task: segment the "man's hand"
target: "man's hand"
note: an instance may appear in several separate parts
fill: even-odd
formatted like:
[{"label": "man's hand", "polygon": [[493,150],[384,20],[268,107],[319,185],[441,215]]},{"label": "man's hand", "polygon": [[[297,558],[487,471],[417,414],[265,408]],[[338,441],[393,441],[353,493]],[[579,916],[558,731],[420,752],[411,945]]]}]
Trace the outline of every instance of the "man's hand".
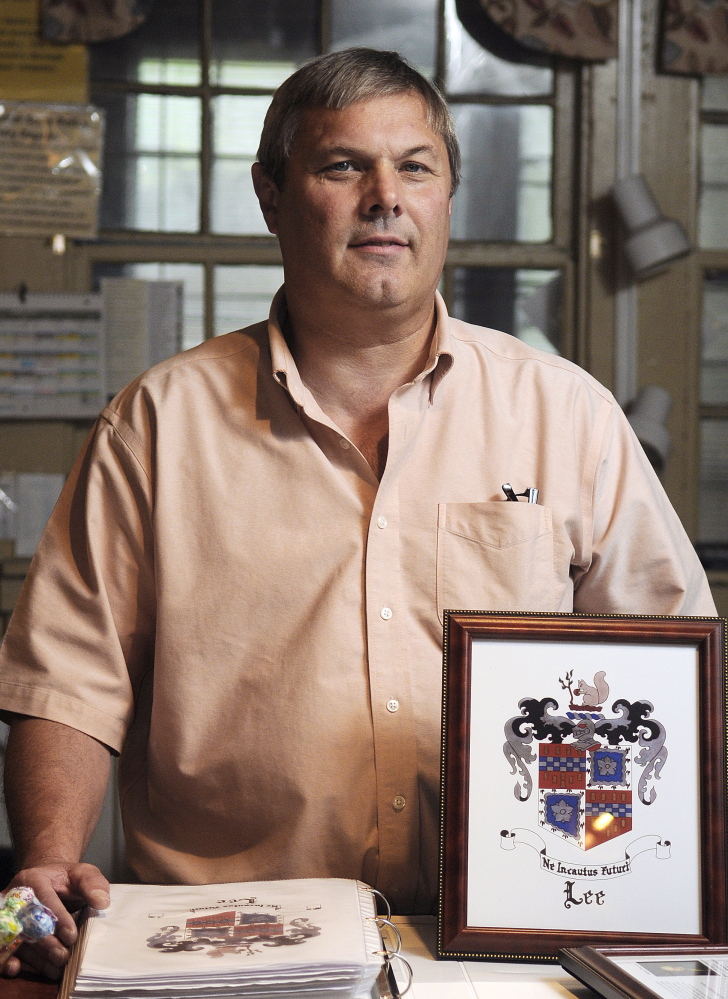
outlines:
[{"label": "man's hand", "polygon": [[52,979],[58,979],[69,955],[69,948],[77,938],[75,922],[69,913],[75,911],[85,904],[97,909],[103,909],[109,906],[109,882],[94,865],[50,861],[39,866],[20,871],[7,887],[24,886],[32,888],[40,902],[53,911],[58,920],[55,933],[39,942],[22,946],[8,961],[3,969],[5,975],[12,977],[19,973],[23,965]]},{"label": "man's hand", "polygon": [[57,980],[68,957],[67,947],[75,941],[78,932],[69,913],[88,903],[95,908],[106,908],[109,903],[109,883],[96,867],[80,862],[101,811],[109,774],[109,750],[90,736],[58,723],[29,717],[14,719],[11,723],[5,762],[5,796],[17,864],[22,867],[10,886],[25,885],[33,889],[40,901],[58,917],[57,933],[43,941],[21,946],[5,965],[4,974],[18,975],[22,962],[35,971]]}]

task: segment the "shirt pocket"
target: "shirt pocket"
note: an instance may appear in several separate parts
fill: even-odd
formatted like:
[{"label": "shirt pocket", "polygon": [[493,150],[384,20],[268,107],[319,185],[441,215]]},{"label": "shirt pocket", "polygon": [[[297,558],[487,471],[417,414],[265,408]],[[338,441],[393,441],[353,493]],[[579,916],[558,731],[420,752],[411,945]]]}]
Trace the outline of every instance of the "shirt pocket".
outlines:
[{"label": "shirt pocket", "polygon": [[551,508],[537,504],[498,501],[492,502],[439,504],[437,540],[437,610],[442,622],[444,609],[510,611],[549,611],[558,608],[559,587],[554,564],[554,548]]}]

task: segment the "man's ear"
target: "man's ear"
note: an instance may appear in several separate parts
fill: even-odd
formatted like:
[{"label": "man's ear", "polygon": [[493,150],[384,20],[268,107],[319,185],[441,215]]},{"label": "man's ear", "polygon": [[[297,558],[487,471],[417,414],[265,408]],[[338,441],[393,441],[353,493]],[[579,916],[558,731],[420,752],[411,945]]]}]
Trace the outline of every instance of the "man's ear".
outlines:
[{"label": "man's ear", "polygon": [[253,184],[265,222],[269,231],[273,234],[278,234],[278,213],[280,192],[275,182],[264,173],[260,163],[255,162],[251,169]]}]

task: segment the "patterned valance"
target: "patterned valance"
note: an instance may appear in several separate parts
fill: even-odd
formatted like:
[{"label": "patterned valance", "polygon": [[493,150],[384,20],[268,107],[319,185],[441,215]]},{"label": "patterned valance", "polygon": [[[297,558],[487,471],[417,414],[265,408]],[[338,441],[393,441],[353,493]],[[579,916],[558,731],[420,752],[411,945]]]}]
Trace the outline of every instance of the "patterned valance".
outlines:
[{"label": "patterned valance", "polygon": [[728,74],[728,0],[664,0],[661,58],[662,68],[666,72],[684,74]]},{"label": "patterned valance", "polygon": [[121,37],[136,28],[144,21],[151,6],[152,0],[41,0],[41,35],[48,40],[59,42],[99,42]]},{"label": "patterned valance", "polygon": [[[485,47],[506,59],[529,62],[555,55],[587,61],[601,61],[617,57],[618,0],[456,0],[459,16],[468,31]],[[728,73],[728,0],[662,0],[660,35],[661,69],[666,72],[690,75]],[[42,37],[59,42],[96,42],[121,37],[141,25],[154,0],[41,0]]]},{"label": "patterned valance", "polygon": [[617,57],[617,0],[476,0],[481,14],[481,38],[475,34],[472,1],[458,0],[458,12],[462,6],[469,8],[468,29],[484,47],[489,47],[487,36],[492,24],[511,36],[525,48],[539,52],[592,61],[599,61]]},{"label": "patterned valance", "polygon": [[[618,0],[456,0],[459,17],[467,29],[483,46],[496,54],[519,61],[528,61],[528,52],[569,57],[585,61],[603,61],[617,56],[618,16]],[[661,0],[658,45],[660,53],[660,68],[665,72],[696,75],[728,73],[728,0]],[[509,55],[502,44],[505,37],[517,50]]]}]

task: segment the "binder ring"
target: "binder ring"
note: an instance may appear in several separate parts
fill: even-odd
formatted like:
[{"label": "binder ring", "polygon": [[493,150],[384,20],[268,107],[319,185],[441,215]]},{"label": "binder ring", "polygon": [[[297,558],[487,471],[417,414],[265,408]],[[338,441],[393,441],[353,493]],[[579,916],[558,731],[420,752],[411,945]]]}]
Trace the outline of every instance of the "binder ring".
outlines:
[{"label": "binder ring", "polygon": [[392,952],[388,951],[386,952],[399,954],[402,948],[402,941],[401,934],[397,926],[389,919],[382,916],[376,916],[374,917],[367,917],[376,922],[380,929],[384,925],[388,926],[393,930],[396,937],[396,950]]},{"label": "binder ring", "polygon": [[387,920],[391,920],[392,913],[391,912],[391,907],[387,899],[381,892],[376,889],[369,887],[369,891],[373,894],[379,897],[383,902],[386,907],[387,911]]},{"label": "binder ring", "polygon": [[406,987],[399,993],[400,999],[406,995],[411,989],[413,982],[413,971],[409,961],[398,952],[393,952],[386,958],[390,964],[392,958],[396,958],[401,961],[405,968],[407,973],[408,981]]}]

